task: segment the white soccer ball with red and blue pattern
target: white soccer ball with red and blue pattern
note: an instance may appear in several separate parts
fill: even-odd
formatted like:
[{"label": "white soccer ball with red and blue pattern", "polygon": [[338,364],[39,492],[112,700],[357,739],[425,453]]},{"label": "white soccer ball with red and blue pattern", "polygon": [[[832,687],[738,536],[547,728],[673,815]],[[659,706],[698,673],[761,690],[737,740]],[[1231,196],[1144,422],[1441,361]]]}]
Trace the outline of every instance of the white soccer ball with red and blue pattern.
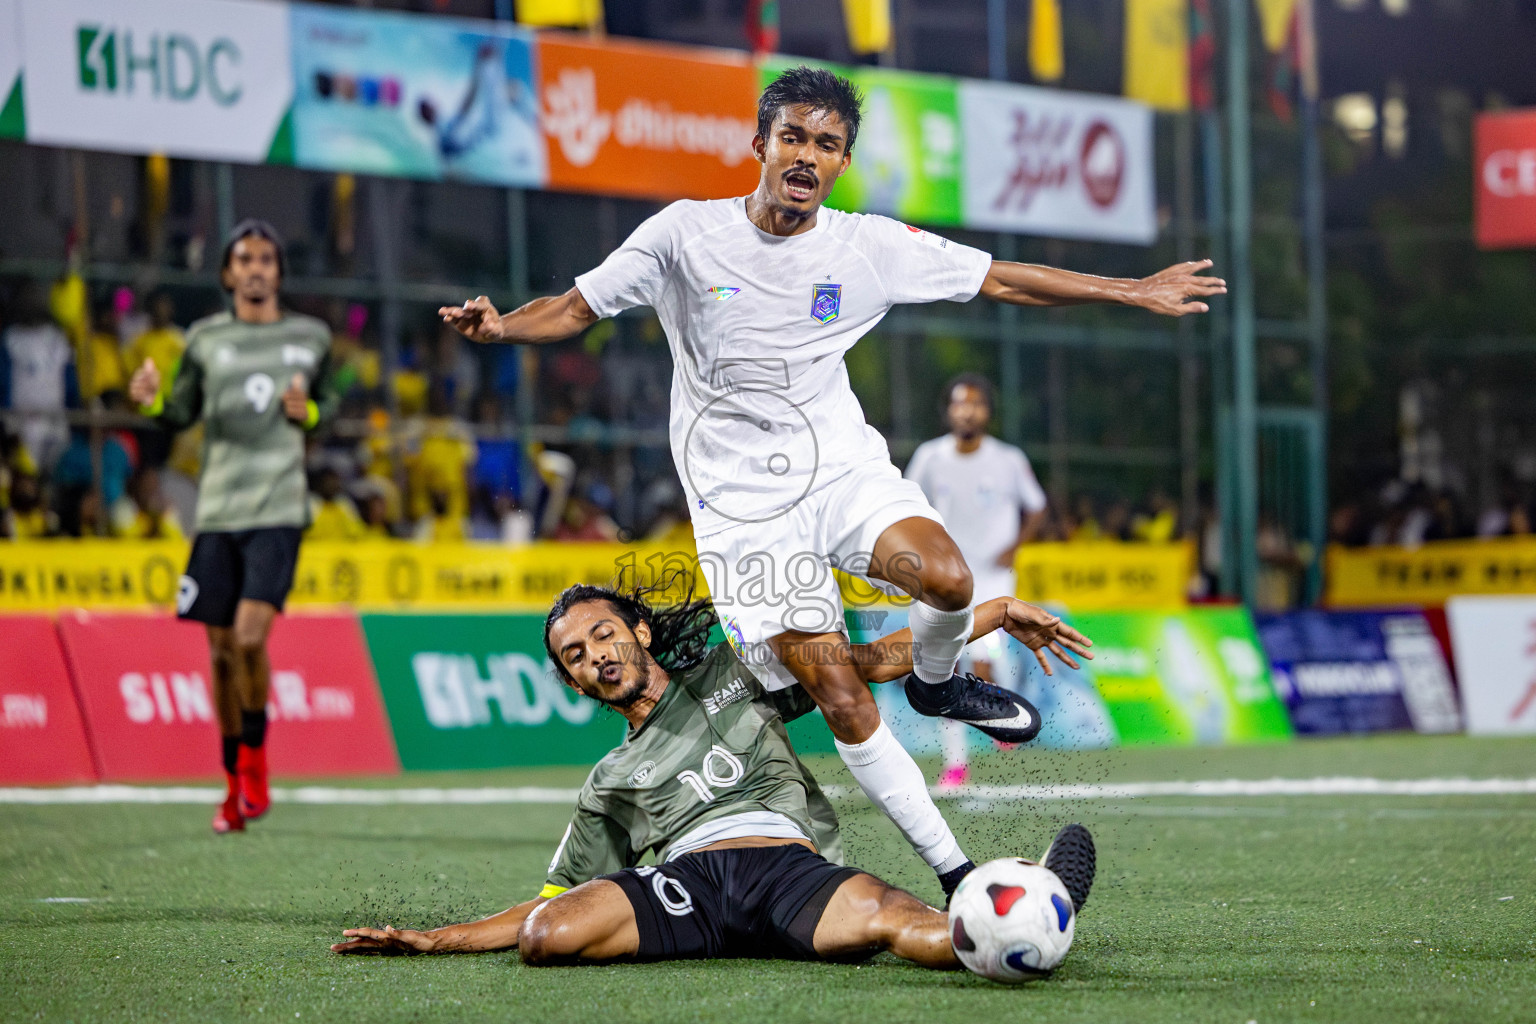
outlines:
[{"label": "white soccer ball with red and blue pattern", "polygon": [[978,975],[1001,983],[1018,983],[1043,976],[1060,964],[1073,942],[1076,915],[1067,889],[1055,874],[1039,864],[1015,857],[986,862],[968,874],[960,883],[950,903],[949,924],[954,950],[964,966]]}]

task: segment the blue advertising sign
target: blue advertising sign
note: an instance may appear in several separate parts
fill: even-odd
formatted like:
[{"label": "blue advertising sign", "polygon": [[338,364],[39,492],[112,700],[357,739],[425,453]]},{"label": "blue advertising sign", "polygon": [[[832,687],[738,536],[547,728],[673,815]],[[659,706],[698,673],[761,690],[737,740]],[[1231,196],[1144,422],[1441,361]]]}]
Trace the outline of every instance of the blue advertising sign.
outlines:
[{"label": "blue advertising sign", "polygon": [[294,160],[300,167],[432,179],[454,179],[509,186],[541,186],[546,179],[545,143],[539,128],[534,62],[536,49],[533,35],[497,22],[391,14],[298,4],[291,7]]},{"label": "blue advertising sign", "polygon": [[1446,658],[1423,615],[1418,611],[1354,612],[1312,610],[1257,617],[1258,632],[1272,666],[1275,689],[1287,706],[1298,734],[1329,734],[1411,729],[1428,733],[1454,732],[1461,728],[1460,715]]}]

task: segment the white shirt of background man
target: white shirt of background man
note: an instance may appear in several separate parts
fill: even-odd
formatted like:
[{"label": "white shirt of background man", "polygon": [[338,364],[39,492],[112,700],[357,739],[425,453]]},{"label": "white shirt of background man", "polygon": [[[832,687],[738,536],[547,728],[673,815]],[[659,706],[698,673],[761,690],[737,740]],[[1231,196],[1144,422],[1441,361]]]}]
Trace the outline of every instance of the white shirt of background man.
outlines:
[{"label": "white shirt of background man", "polygon": [[917,483],[941,516],[971,569],[975,582],[974,603],[1017,592],[1014,569],[997,566],[998,558],[1018,540],[1023,515],[1042,511],[1048,503],[1025,452],[992,436],[984,436],[975,452],[961,453],[952,434],[925,442],[915,450],[906,470],[907,478]]},{"label": "white shirt of background man", "polygon": [[813,229],[794,236],[764,233],[747,218],[744,199],[675,202],[640,225],[600,266],[575,280],[592,311],[605,318],[635,306],[653,306],[669,340],[674,364],[670,408],[671,445],[699,538],[747,521],[762,521],[864,462],[891,460],[883,437],[866,423],[842,358],[895,304],[969,300],[977,294],[991,266],[991,255],[884,217],[820,209]]}]

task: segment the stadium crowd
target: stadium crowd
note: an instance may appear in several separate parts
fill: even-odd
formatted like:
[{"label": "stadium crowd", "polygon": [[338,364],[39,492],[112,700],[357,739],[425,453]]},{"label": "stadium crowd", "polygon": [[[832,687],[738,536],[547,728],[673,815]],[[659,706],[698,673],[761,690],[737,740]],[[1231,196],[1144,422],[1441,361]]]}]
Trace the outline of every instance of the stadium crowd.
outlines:
[{"label": "stadium crowd", "polygon": [[[392,365],[381,355],[366,306],[337,301],[305,309],[332,323],[332,382],[344,398],[338,426],[310,442],[311,539],[399,538],[422,541],[691,540],[688,511],[664,441],[667,383],[650,367],[621,354],[573,346],[536,361],[511,348],[478,349],[431,317],[423,317]],[[172,293],[120,287],[92,293],[79,277],[67,276],[49,285],[23,280],[0,292],[0,405],[6,412],[0,437],[0,536],[11,539],[90,536],[132,538],[183,537],[193,519],[201,446],[198,428],[172,438],[136,419],[124,392],[131,370],[150,359],[168,384],[184,346],[183,325],[208,309],[183,316]],[[1431,540],[1532,534],[1534,495],[1511,480],[1488,506],[1473,512],[1453,491],[1393,480],[1336,505],[1330,514],[1329,541],[1346,545],[1416,545]],[[1035,539],[1061,541],[1198,542],[1205,576],[1219,570],[1213,515],[1206,509],[1190,523],[1167,490],[1154,485],[1145,495],[1081,491],[1049,507]],[[1263,561],[1281,571],[1311,559],[1278,523],[1261,523]],[[536,389],[544,428],[518,428],[519,387]],[[614,427],[632,436],[615,440]]]}]

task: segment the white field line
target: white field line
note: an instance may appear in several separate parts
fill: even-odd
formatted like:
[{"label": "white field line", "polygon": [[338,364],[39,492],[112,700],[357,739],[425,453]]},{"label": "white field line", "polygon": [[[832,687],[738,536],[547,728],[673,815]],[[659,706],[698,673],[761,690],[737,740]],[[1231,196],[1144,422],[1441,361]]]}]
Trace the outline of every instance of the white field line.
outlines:
[{"label": "white field line", "polygon": [[[1536,778],[1466,778],[1380,779],[1365,777],[1320,777],[1307,779],[1219,780],[999,786],[971,785],[935,794],[944,798],[984,800],[1115,800],[1168,797],[1220,798],[1282,796],[1445,796],[1536,795]],[[272,796],[277,802],[320,805],[460,805],[573,804],[579,794],[577,789],[531,787],[386,788],[307,786],[303,787],[273,787]],[[209,804],[224,796],[223,788],[99,785],[51,788],[0,788],[0,804]],[[827,786],[827,794],[834,798],[850,797],[857,791],[848,786]]]}]

